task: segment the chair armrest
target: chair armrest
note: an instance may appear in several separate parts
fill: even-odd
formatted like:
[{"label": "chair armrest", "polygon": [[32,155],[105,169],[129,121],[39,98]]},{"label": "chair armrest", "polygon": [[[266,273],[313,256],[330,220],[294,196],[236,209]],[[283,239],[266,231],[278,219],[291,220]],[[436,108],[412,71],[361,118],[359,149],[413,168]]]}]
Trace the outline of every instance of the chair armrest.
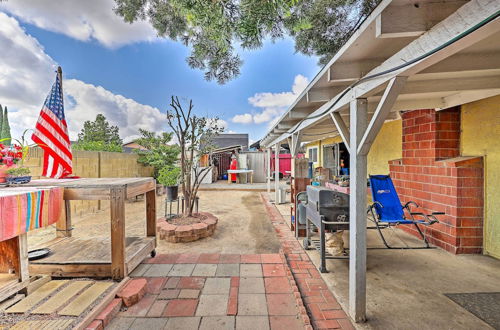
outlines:
[{"label": "chair armrest", "polygon": [[415,216],[421,216],[424,220],[424,225],[431,225],[439,222],[437,218],[432,214],[431,215],[427,215],[423,213],[419,212],[410,212],[410,215]]},{"label": "chair armrest", "polygon": [[417,209],[419,206],[416,202],[412,201],[407,202],[403,207],[404,208],[406,208],[409,212],[410,210],[410,205],[414,205]]}]

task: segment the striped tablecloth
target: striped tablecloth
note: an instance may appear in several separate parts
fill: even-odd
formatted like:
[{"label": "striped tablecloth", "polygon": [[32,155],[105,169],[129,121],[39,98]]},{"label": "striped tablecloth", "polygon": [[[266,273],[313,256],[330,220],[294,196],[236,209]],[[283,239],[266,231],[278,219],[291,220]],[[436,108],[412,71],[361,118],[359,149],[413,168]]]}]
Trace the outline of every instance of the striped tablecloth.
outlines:
[{"label": "striped tablecloth", "polygon": [[42,188],[26,187],[14,187],[10,188],[0,188],[0,241],[6,240],[35,229],[47,226],[57,222],[61,215],[63,208],[63,194],[64,188],[60,187],[46,187]]}]

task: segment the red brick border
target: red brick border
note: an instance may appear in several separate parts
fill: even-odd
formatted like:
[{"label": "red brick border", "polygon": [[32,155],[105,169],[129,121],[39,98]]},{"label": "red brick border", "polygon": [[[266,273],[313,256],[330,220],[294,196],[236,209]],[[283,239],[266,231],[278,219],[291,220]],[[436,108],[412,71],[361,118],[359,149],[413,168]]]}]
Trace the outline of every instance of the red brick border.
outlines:
[{"label": "red brick border", "polygon": [[317,269],[301,246],[300,242],[296,240],[293,233],[290,229],[284,222],[284,218],[274,205],[270,203],[266,193],[261,193],[261,197],[282,246],[280,253],[287,268],[287,273],[295,295],[304,323],[312,328],[310,324],[316,329],[354,329],[354,328],[349,318],[328,288]]},{"label": "red brick border", "polygon": [[199,214],[205,217],[198,223],[191,225],[176,225],[168,223],[163,217],[157,220],[157,229],[159,233],[159,239],[162,239],[172,243],[184,242],[190,242],[198,240],[202,238],[208,237],[213,235],[218,221],[218,218],[207,212],[200,212]]}]

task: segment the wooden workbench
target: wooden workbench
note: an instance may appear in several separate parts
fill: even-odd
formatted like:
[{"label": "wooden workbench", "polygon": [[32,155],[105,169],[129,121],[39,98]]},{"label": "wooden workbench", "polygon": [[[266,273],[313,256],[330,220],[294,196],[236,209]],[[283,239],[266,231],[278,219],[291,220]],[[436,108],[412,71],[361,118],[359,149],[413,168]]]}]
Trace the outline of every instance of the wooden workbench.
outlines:
[{"label": "wooden workbench", "polygon": [[[51,249],[52,254],[45,258],[30,262],[30,272],[61,277],[110,277],[116,280],[121,280],[127,275],[147,256],[155,253],[156,243],[156,186],[154,178],[90,178],[86,179],[56,179],[34,180],[27,185],[36,187],[55,186],[64,187],[64,199],[66,203],[66,215],[57,224],[58,238],[43,245]],[[82,239],[71,237],[71,217],[69,204],[71,200],[110,200],[111,237],[98,237],[90,239]],[[125,200],[144,194],[146,195],[146,237],[125,237]]]}]

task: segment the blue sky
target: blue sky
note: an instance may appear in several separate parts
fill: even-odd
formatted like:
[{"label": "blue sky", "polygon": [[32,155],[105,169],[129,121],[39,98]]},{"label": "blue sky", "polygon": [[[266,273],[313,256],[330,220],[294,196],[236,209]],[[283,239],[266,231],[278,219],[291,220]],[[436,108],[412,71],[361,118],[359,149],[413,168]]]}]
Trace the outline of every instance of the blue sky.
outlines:
[{"label": "blue sky", "polygon": [[[281,114],[318,70],[317,59],[299,54],[295,54],[293,40],[288,39],[267,43],[259,50],[238,52],[244,61],[240,76],[224,85],[206,81],[202,71],[189,68],[185,60],[190,50],[179,43],[154,37],[148,26],[140,26],[142,30],[129,40],[131,26],[125,26],[126,31],[116,31],[114,26],[106,26],[106,19],[88,16],[85,22],[73,17],[62,18],[65,29],[47,25],[52,13],[35,8],[31,11],[22,11],[14,5],[0,5],[0,10],[8,13],[0,17],[0,43],[17,42],[19,49],[11,57],[24,51],[33,53],[32,47],[37,47],[37,58],[44,57],[43,61],[26,60],[23,64],[23,76],[34,75],[47,75],[55,65],[61,65],[64,72],[67,107],[67,116],[70,121],[70,130],[75,134],[83,121],[95,117],[95,113],[104,112],[113,124],[119,125],[124,139],[132,137],[139,127],[160,130],[165,127],[162,116],[156,112],[165,113],[171,94],[193,99],[198,114],[219,117],[227,122],[227,130],[242,133],[249,133],[252,140],[260,138],[273,120]],[[27,105],[22,93],[13,92],[8,86],[9,79],[0,80],[0,104],[7,104],[19,116],[10,116],[17,131],[31,122],[23,115],[28,113],[34,121],[52,81],[28,86],[33,95],[31,104]],[[89,35],[81,34],[78,29],[89,22],[93,25]],[[14,66],[13,60],[7,59],[0,67]],[[137,120],[138,116],[148,117],[149,121]],[[11,30],[1,20],[13,26]],[[109,44],[119,39],[119,44]],[[15,35],[25,33],[21,38]],[[116,26],[120,23],[108,22]],[[45,73],[38,74],[41,69]],[[37,97],[41,98],[37,104]],[[42,69],[45,64],[48,68]]]}]

